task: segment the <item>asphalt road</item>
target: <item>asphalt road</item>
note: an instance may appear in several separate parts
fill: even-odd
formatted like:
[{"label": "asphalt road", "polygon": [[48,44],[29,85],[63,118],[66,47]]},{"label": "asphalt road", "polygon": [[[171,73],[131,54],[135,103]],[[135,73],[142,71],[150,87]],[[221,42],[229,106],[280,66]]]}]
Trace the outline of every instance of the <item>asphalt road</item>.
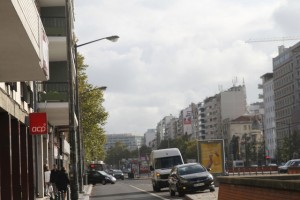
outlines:
[{"label": "asphalt road", "polygon": [[206,191],[199,193],[187,195],[184,197],[177,197],[179,196],[171,197],[169,193],[168,188],[162,189],[161,192],[153,192],[153,191],[150,179],[146,178],[142,178],[140,179],[131,179],[119,180],[114,184],[108,184],[104,185],[98,184],[93,187],[92,192],[90,196],[90,200],[104,200],[102,199],[109,200],[171,200],[169,199],[176,200],[182,200],[193,199],[201,197],[205,199],[212,199],[210,198],[204,198],[210,196],[213,194],[217,194],[217,191],[212,193]]}]

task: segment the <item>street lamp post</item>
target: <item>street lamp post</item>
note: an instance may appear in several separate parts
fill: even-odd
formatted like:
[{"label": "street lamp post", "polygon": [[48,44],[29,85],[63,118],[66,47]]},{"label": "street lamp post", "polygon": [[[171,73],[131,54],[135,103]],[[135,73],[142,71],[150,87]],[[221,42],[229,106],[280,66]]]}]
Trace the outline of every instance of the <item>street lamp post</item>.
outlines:
[{"label": "street lamp post", "polygon": [[[119,36],[113,35],[115,36],[111,36],[98,39],[92,41],[77,45],[77,44],[74,45],[75,57],[76,79],[75,78],[76,86],[76,90],[75,88],[76,94],[76,113],[78,118],[77,137],[77,155],[79,159],[78,160],[78,174],[79,186],[79,191],[82,192],[83,192],[83,158],[82,149],[81,128],[80,109],[79,101],[78,86],[78,61],[77,59],[78,55],[77,48],[80,47],[96,42],[103,40],[108,40],[114,42],[115,42],[118,40]],[[98,87],[91,90],[98,89],[104,90],[107,88],[105,87]],[[75,186],[74,189],[78,188],[78,187]],[[74,191],[74,192],[78,193],[78,191]],[[75,184],[77,183],[72,183]]]},{"label": "street lamp post", "polygon": [[[77,134],[78,132],[78,138],[80,138],[80,140],[78,140],[78,157],[79,159],[78,166],[79,176],[78,174],[79,184],[79,191],[82,192],[83,192],[83,187],[84,183],[83,178],[85,162],[84,161],[84,153],[85,151],[83,142],[84,138],[84,131],[80,125],[78,128]],[[106,86],[103,86],[99,87],[95,87],[89,90],[87,90],[81,93],[81,95],[80,95],[78,95],[78,102],[80,102],[76,105],[81,105],[81,96],[82,95],[93,91],[98,90],[103,91],[107,89],[107,87]],[[80,108],[78,108],[78,112],[79,124],[81,125],[81,117],[82,109]]]}]

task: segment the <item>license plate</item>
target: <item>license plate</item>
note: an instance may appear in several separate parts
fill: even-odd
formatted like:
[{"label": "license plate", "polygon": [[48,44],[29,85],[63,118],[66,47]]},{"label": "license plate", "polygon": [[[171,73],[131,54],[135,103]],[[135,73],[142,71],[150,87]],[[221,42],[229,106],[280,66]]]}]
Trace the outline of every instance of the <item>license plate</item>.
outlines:
[{"label": "license plate", "polygon": [[197,187],[205,185],[204,183],[198,183],[194,184],[194,187]]}]

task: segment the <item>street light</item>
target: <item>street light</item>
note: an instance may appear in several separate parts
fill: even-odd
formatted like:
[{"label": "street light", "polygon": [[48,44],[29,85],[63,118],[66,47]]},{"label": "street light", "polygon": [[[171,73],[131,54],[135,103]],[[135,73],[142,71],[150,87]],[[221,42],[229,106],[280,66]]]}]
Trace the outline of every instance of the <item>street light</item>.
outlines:
[{"label": "street light", "polygon": [[[78,55],[77,48],[80,47],[96,42],[103,40],[108,40],[112,42],[116,42],[119,38],[119,36],[115,35],[98,39],[92,41],[77,45],[77,44],[74,45],[75,57],[76,78],[76,90],[75,88],[76,94],[76,112],[78,117],[78,121],[77,134],[76,133],[77,139],[77,150],[76,152],[79,159],[78,162],[78,172],[79,186],[79,190],[82,194],[83,190],[83,170],[82,151],[81,132],[81,125],[80,112],[79,103],[78,84],[78,61],[77,59]],[[75,178],[75,181],[71,182],[71,187],[76,194],[78,193],[78,184]],[[97,87],[90,90],[105,90],[107,86],[102,86],[104,87]],[[76,144],[73,145],[76,146]]]}]

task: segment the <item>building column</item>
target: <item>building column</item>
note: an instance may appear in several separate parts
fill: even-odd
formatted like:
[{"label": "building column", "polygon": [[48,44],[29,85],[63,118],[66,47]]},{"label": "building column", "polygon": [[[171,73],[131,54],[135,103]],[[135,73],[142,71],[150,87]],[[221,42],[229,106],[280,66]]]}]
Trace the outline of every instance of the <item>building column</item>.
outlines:
[{"label": "building column", "polygon": [[14,199],[22,199],[21,188],[21,164],[20,141],[20,122],[16,119],[12,119],[11,122],[11,129],[12,149],[12,179],[13,191]]},{"label": "building column", "polygon": [[29,198],[30,200],[35,199],[35,176],[36,176],[34,172],[34,139],[32,135],[30,134],[29,133],[27,128],[28,144],[28,178],[29,186],[28,184],[29,190]]},{"label": "building column", "polygon": [[36,175],[37,176],[36,179],[37,183],[36,187],[37,191],[37,196],[39,197],[43,197],[44,195],[44,175],[43,162],[44,164],[43,155],[43,135],[35,135],[34,137],[36,141],[36,149],[35,147],[36,155]]},{"label": "building column", "polygon": [[21,145],[21,175],[22,195],[22,199],[25,200],[29,200],[29,191],[28,166],[28,134],[26,126],[23,124],[22,123],[20,127]]},{"label": "building column", "polygon": [[11,117],[8,113],[4,112],[5,113],[0,113],[0,128],[1,132],[0,137],[0,144],[1,174],[1,180],[5,180],[6,181],[1,181],[1,199],[13,199],[12,184],[12,168],[11,139],[11,128],[10,130],[11,124]]}]

